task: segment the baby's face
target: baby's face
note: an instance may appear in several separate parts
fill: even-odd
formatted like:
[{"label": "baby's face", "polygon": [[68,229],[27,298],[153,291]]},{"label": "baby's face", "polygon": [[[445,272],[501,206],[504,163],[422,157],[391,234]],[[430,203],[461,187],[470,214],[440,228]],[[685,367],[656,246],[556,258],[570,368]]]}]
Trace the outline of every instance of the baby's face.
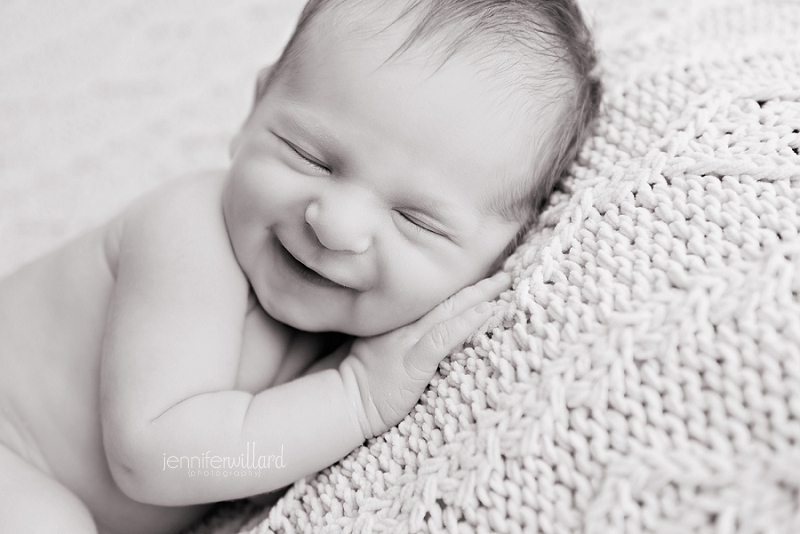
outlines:
[{"label": "baby's face", "polygon": [[339,331],[361,336],[383,333],[413,321],[459,289],[482,278],[520,229],[520,222],[506,219],[491,209],[502,201],[507,187],[524,187],[530,166],[531,126],[492,84],[478,74],[468,58],[454,57],[439,70],[414,57],[383,63],[401,41],[387,38],[363,40],[344,32],[308,37],[308,48],[274,81],[236,141],[224,199],[225,218],[235,254],[263,307],[274,318],[305,331]]}]

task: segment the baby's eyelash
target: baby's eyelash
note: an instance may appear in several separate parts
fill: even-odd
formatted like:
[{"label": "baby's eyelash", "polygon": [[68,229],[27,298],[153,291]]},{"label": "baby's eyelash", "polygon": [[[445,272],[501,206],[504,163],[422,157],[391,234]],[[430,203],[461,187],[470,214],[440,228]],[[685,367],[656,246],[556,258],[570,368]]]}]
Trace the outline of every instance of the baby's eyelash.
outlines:
[{"label": "baby's eyelash", "polygon": [[443,235],[426,226],[422,224],[418,221],[412,217],[401,211],[398,212],[402,219],[411,225],[415,231],[422,233],[422,232],[434,235]]},{"label": "baby's eyelash", "polygon": [[317,169],[329,173],[331,172],[331,169],[316,160],[297,147],[292,143],[282,138],[281,139],[293,152],[300,160],[307,164],[312,166]]},{"label": "baby's eyelash", "polygon": [[293,147],[292,148],[296,155],[306,163],[318,169],[322,170],[326,172],[330,172],[329,168],[308,157],[298,150]]}]

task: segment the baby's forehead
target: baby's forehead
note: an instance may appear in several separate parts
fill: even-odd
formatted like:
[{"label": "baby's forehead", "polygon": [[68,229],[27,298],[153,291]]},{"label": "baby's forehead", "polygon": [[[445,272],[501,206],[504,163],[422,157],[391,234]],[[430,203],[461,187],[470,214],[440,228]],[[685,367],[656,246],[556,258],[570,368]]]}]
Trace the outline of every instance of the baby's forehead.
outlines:
[{"label": "baby's forehead", "polygon": [[569,92],[574,82],[555,58],[559,52],[549,51],[539,38],[523,47],[517,46],[516,41],[497,31],[470,31],[469,21],[458,21],[451,17],[445,25],[435,18],[431,19],[423,8],[429,2],[381,2],[358,0],[340,0],[326,3],[306,28],[302,28],[301,45],[297,47],[289,62],[298,61],[335,49],[358,47],[382,48],[385,53],[383,67],[399,62],[414,62],[430,70],[431,75],[438,74],[446,63],[457,57],[469,61],[477,73],[483,76],[492,87],[492,96],[507,106],[515,106],[520,113],[537,113],[543,108],[559,107],[564,103],[561,97]]},{"label": "baby's forehead", "polygon": [[[545,20],[541,20],[532,8],[527,10],[527,22],[514,19],[521,11],[500,15],[501,10],[492,11],[491,6],[481,6],[481,2],[456,1],[442,2],[427,0],[386,1],[364,0],[330,0],[318,3],[312,14],[298,29],[302,37],[313,35],[328,37],[320,43],[324,46],[341,46],[345,40],[358,39],[369,41],[393,40],[396,46],[386,62],[409,54],[422,56],[434,61],[445,62],[454,55],[466,53],[486,64],[488,58],[505,59],[504,70],[508,70],[509,63],[524,64],[525,69],[536,62],[538,71],[543,65],[555,66],[546,35],[550,33]],[[306,46],[297,51],[303,53],[313,51],[314,46]],[[329,38],[337,36],[346,38],[337,40]],[[529,27],[524,33],[519,29]]]},{"label": "baby's forehead", "polygon": [[[334,0],[325,3],[304,28],[299,28],[303,45],[295,47],[294,60],[335,48],[350,47],[356,43],[369,47],[383,46],[386,54],[384,66],[403,61],[415,61],[437,72],[454,57],[467,58],[478,72],[484,75],[507,105],[517,105],[521,113],[563,103],[560,97],[569,92],[574,83],[573,77],[566,72],[562,59],[562,48],[547,40],[548,29],[543,21],[527,20],[529,30],[521,40],[522,31],[516,30],[519,35],[508,36],[512,29],[526,24],[501,19],[490,24],[481,23],[481,15],[488,16],[477,9],[443,13],[433,8],[438,3],[425,0],[412,1]],[[441,2],[448,5],[465,5],[473,2]],[[529,20],[538,18],[529,13]]]}]

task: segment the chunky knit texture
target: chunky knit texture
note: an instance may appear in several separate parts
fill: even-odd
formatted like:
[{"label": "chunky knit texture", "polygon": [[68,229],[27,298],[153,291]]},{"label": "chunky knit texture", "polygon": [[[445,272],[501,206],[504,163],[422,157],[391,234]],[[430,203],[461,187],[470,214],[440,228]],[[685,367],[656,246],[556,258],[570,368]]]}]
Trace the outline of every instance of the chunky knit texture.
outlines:
[{"label": "chunky knit texture", "polygon": [[585,147],[562,192],[556,193],[541,222],[505,266],[515,277],[514,289],[504,294],[488,327],[445,361],[418,405],[403,422],[315,477],[295,484],[251,533],[332,531],[353,532],[766,532],[800,532],[800,155],[800,3],[752,1],[696,2],[586,3],[595,15],[606,94],[596,136]]}]

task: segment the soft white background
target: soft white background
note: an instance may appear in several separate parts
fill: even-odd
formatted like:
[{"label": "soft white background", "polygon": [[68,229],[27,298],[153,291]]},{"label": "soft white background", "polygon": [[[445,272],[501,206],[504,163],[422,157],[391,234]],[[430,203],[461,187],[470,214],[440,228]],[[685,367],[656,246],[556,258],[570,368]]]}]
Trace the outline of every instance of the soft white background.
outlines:
[{"label": "soft white background", "polygon": [[302,0],[236,0],[223,2],[203,0],[1,0],[0,5],[0,276],[91,226],[102,223],[143,192],[179,175],[226,165],[228,142],[249,110],[257,70],[276,59],[302,7]]}]

